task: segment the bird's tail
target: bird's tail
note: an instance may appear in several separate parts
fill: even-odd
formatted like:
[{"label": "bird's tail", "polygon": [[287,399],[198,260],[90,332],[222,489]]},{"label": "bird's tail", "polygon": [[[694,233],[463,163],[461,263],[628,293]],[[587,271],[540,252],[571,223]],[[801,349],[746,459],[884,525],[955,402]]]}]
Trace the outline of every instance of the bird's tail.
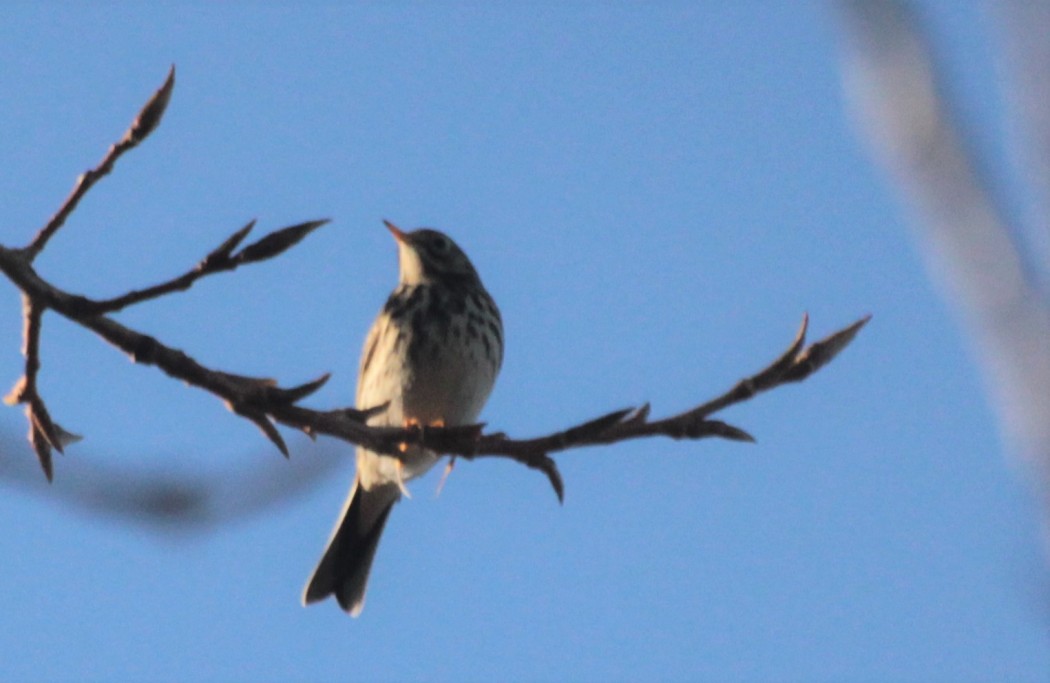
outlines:
[{"label": "bird's tail", "polygon": [[380,537],[392,507],[401,496],[397,484],[384,484],[365,491],[356,479],[322,558],[305,587],[302,599],[304,606],[334,595],[342,608],[353,616],[357,616],[363,608],[369,573]]}]

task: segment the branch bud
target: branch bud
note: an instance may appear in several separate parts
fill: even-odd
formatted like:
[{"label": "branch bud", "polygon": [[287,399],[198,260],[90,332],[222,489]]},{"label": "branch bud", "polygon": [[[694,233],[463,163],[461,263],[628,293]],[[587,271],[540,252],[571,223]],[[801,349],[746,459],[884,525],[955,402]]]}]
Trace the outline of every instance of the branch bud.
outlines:
[{"label": "branch bud", "polygon": [[122,142],[131,146],[136,146],[155,130],[159,124],[170,100],[175,80],[175,67],[173,64],[164,83],[153,95],[140,112],[125,134]]},{"label": "branch bud", "polygon": [[329,222],[329,219],[321,219],[284,228],[269,234],[257,241],[247,246],[234,257],[240,263],[247,263],[270,259],[282,253],[299,242],[316,229]]}]

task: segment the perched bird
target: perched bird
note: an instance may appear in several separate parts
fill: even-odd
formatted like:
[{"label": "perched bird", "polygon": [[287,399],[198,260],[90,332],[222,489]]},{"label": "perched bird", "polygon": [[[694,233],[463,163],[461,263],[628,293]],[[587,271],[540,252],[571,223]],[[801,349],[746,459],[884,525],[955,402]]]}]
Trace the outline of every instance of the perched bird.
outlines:
[{"label": "perched bird", "polygon": [[[500,313],[465,253],[445,234],[427,228],[405,233],[388,221],[383,221],[398,244],[399,281],[367,335],[360,363],[356,403],[361,410],[387,403],[386,409],[368,418],[368,424],[390,426],[471,424],[476,420],[493,387],[503,356],[503,333]],[[392,508],[405,490],[404,483],[427,472],[439,458],[434,452],[413,446],[406,449],[401,459],[358,448],[356,477],[325,551],[303,593],[304,606],[334,595],[341,607],[355,617],[362,611],[371,564],[382,532]]]}]

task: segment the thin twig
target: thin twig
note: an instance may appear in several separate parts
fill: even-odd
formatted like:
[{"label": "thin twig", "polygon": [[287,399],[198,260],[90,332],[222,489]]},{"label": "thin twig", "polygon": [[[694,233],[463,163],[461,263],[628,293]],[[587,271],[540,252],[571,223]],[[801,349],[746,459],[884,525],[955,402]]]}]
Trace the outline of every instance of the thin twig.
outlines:
[{"label": "thin twig", "polygon": [[22,352],[25,359],[25,372],[3,401],[9,405],[24,404],[29,428],[28,437],[49,482],[53,479],[52,449],[62,453],[64,445],[79,440],[79,436],[69,433],[52,420],[37,387],[37,376],[41,366],[39,346],[44,308],[30,296],[23,294],[23,341]]},{"label": "thin twig", "polygon": [[171,280],[140,290],[134,290],[123,295],[106,300],[83,300],[85,311],[95,315],[115,312],[130,306],[176,292],[188,290],[197,280],[215,273],[232,271],[242,265],[260,262],[276,256],[293,246],[314,230],[329,222],[327,218],[287,227],[269,234],[235,254],[231,253],[254,227],[256,220],[251,221],[228,238],[217,248],[211,252],[191,270]]},{"label": "thin twig", "polygon": [[27,259],[32,262],[62,226],[78,205],[80,201],[99,180],[109,174],[117,161],[124,153],[138,145],[158,126],[171,96],[175,80],[175,68],[173,64],[164,83],[154,94],[143,108],[127,130],[121,140],[111,146],[102,161],[94,168],[87,171],[78,177],[70,194],[59,209],[24,249]]}]

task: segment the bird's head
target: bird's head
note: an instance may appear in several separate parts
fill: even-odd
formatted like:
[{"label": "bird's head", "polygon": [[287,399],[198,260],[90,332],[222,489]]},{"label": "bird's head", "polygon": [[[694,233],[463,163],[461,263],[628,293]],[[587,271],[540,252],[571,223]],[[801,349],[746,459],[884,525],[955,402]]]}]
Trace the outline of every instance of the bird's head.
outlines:
[{"label": "bird's head", "polygon": [[439,231],[425,228],[407,232],[401,230],[389,221],[383,222],[397,240],[399,255],[399,280],[401,284],[418,284],[436,281],[455,281],[474,282],[479,281],[479,276],[467,256],[451,238]]}]

